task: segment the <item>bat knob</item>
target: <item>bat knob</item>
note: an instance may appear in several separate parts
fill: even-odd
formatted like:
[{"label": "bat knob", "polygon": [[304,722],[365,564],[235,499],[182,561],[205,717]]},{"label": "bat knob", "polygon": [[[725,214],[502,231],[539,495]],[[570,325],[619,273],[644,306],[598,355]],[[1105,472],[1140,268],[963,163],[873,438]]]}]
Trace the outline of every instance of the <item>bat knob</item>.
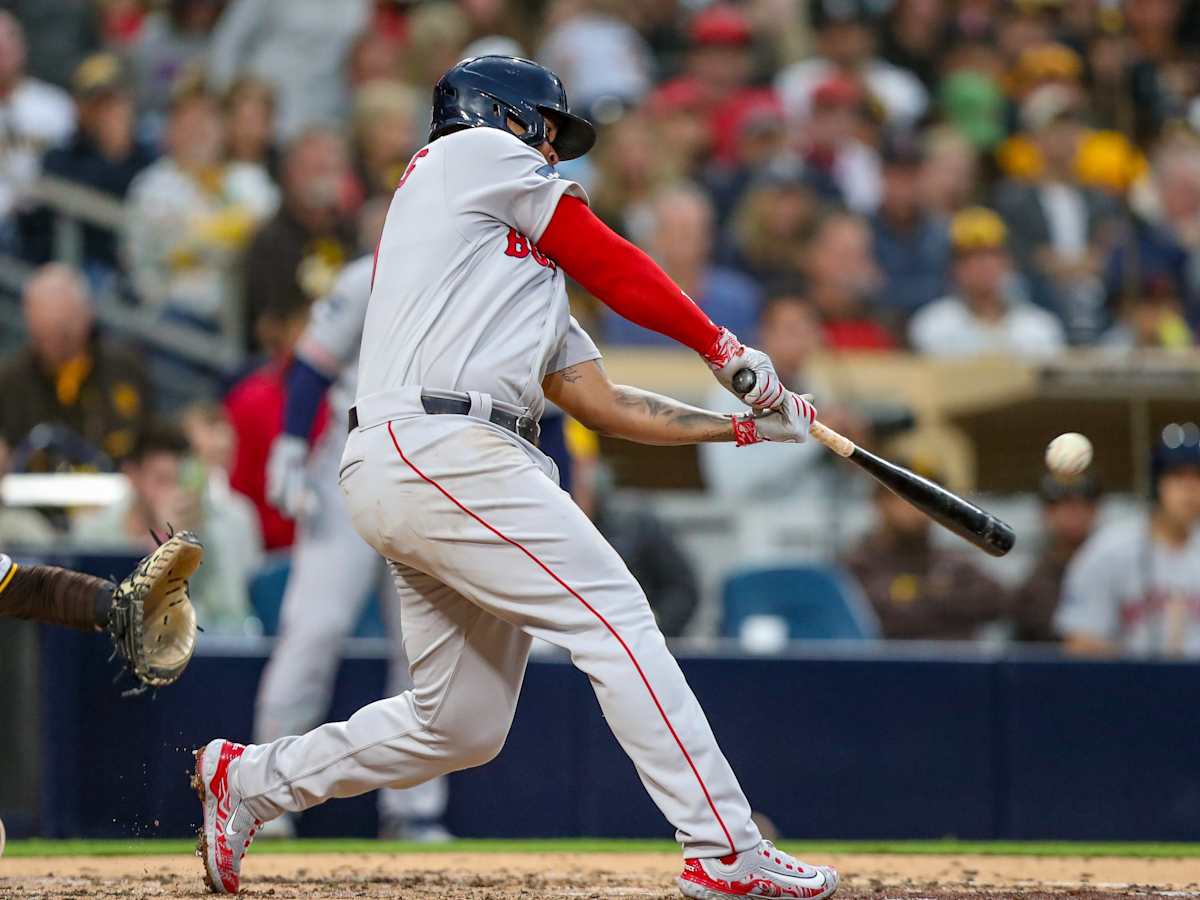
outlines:
[{"label": "bat knob", "polygon": [[750,368],[745,368],[736,372],[733,377],[732,382],[734,390],[740,395],[745,395],[755,387],[756,381],[755,373]]}]

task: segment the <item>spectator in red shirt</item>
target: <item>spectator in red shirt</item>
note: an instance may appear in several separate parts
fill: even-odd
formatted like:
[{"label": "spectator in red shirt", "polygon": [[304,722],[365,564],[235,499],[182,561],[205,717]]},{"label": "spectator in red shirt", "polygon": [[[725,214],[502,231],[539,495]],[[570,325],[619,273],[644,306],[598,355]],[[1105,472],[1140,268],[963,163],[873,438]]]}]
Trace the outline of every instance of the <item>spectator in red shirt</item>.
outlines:
[{"label": "spectator in red shirt", "polygon": [[690,47],[685,74],[666,86],[686,83],[694,86],[708,112],[707,119],[711,137],[713,160],[732,165],[738,158],[739,125],[747,107],[774,101],[774,90],[753,86],[754,66],[753,35],[749,21],[739,8],[718,2],[694,17],[689,30]]},{"label": "spectator in red shirt", "polygon": [[813,93],[809,116],[798,124],[799,149],[804,163],[813,173],[817,173],[833,194],[829,199],[836,199],[853,211],[866,215],[873,214],[878,207],[881,195],[881,173],[879,157],[874,147],[862,139],[870,129],[866,108],[866,97],[858,82],[846,76],[836,75],[820,83]]},{"label": "spectator in red shirt", "polygon": [[[285,377],[295,343],[307,323],[307,309],[282,317],[264,315],[260,333],[271,354],[269,361],[234,385],[225,399],[225,408],[236,435],[236,455],[229,476],[230,487],[251,499],[257,509],[265,549],[271,550],[290,547],[294,540],[295,522],[283,517],[267,503],[265,495],[266,463],[272,441],[282,430],[285,396]],[[322,401],[309,441],[314,443],[329,422],[328,406]]]},{"label": "spectator in red shirt", "polygon": [[889,350],[895,347],[895,339],[872,315],[872,299],[880,285],[881,276],[873,257],[871,231],[863,219],[850,213],[836,212],[827,215],[816,228],[805,254],[805,275],[807,279],[807,295],[821,316],[826,346],[839,350]]}]

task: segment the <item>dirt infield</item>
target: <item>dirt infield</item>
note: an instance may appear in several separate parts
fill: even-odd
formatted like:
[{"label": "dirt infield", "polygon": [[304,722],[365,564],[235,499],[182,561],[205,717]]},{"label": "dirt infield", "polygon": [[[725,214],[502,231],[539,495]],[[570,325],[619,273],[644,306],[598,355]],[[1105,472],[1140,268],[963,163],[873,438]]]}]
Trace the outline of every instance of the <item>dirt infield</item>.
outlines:
[{"label": "dirt infield", "polygon": [[[680,863],[673,853],[541,853],[519,854],[492,853],[271,855],[250,853],[244,873],[244,895],[259,898],[441,898],[451,900],[543,900],[640,898],[658,900],[680,897],[672,885]],[[838,867],[846,879],[838,897],[885,900],[1045,897],[1076,900],[1122,896],[1200,897],[1200,859],[1161,859],[914,855],[846,855],[821,858]],[[47,900],[118,898],[205,897],[197,859],[172,856],[132,856],[124,857],[36,857],[0,859],[0,899]]]}]

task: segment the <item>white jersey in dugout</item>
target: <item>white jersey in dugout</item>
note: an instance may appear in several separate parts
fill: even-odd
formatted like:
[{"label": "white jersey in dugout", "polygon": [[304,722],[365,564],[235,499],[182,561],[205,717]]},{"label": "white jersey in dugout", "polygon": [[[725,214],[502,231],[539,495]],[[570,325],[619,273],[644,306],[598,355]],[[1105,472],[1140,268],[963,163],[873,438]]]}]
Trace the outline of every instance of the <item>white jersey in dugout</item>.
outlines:
[{"label": "white jersey in dugout", "polygon": [[314,303],[308,324],[297,345],[297,355],[329,374],[338,374],[329,394],[329,402],[339,429],[344,430],[347,411],[355,400],[358,361],[370,291],[373,260],[370,255],[353,260],[342,269],[329,293]]},{"label": "white jersey in dugout", "polygon": [[570,316],[563,272],[535,246],[565,193],[587,201],[581,186],[565,179],[536,151],[508,132],[481,126],[454,133],[427,145],[414,156],[396,189],[379,244],[359,363],[358,399],[408,386],[489,393],[494,399],[527,407],[536,419],[545,407],[540,383],[545,375],[600,356],[594,344]]}]

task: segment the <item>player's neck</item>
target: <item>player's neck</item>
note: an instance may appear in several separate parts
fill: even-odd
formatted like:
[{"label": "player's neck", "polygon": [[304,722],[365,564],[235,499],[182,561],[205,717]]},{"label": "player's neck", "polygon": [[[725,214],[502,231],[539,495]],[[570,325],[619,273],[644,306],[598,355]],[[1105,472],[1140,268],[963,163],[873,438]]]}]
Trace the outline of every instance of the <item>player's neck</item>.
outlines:
[{"label": "player's neck", "polygon": [[1155,540],[1172,549],[1180,549],[1188,543],[1191,533],[1191,526],[1172,520],[1163,512],[1159,510],[1153,513],[1151,523],[1151,532]]}]

